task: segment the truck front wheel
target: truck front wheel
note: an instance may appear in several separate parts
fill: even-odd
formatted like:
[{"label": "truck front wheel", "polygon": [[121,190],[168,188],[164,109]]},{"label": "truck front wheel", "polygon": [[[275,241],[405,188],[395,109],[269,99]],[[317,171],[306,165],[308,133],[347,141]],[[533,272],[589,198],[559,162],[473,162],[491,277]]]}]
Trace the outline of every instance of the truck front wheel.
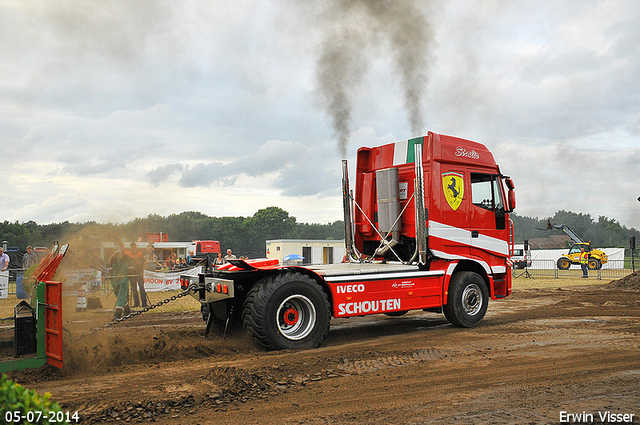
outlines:
[{"label": "truck front wheel", "polygon": [[295,272],[287,272],[262,278],[249,292],[243,306],[243,325],[245,330],[251,338],[270,350],[308,348],[317,348],[325,338],[329,330],[330,314],[330,307],[327,295],[315,281],[306,275]]},{"label": "truck front wheel", "polygon": [[601,264],[599,260],[595,258],[590,258],[588,261],[588,269],[593,270],[598,270],[601,268]]},{"label": "truck front wheel", "polygon": [[448,288],[447,303],[444,307],[444,314],[448,321],[454,325],[460,327],[473,327],[482,320],[487,310],[489,297],[487,287],[482,277],[476,273],[467,271],[455,273],[452,277]]}]

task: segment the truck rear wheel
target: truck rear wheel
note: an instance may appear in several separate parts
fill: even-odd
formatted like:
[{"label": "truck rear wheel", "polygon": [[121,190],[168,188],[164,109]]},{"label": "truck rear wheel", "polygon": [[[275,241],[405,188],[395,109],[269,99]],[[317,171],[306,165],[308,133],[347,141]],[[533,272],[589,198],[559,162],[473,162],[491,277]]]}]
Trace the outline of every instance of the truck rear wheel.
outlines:
[{"label": "truck rear wheel", "polygon": [[601,268],[601,264],[599,260],[595,258],[590,258],[588,261],[588,269],[593,270],[597,270]]},{"label": "truck rear wheel", "polygon": [[464,271],[466,272],[458,272],[453,275],[449,284],[447,303],[444,307],[444,314],[448,321],[454,325],[460,327],[473,327],[482,320],[487,310],[489,297],[487,287],[482,277],[474,272]]},{"label": "truck rear wheel", "polygon": [[565,257],[561,257],[561,258],[557,260],[557,265],[558,269],[563,270],[568,270],[571,265],[571,261],[567,258]]},{"label": "truck rear wheel", "polygon": [[249,336],[269,350],[308,348],[317,348],[325,338],[329,330],[330,314],[330,307],[327,295],[315,281],[306,275],[295,272],[287,272],[262,278],[249,292],[243,306],[243,326]]}]

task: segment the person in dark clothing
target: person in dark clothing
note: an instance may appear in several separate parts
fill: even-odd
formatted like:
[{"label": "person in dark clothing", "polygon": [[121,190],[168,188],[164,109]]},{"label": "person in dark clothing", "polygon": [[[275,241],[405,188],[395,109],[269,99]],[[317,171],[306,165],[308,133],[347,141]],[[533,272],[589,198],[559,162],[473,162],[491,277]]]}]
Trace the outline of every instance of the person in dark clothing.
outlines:
[{"label": "person in dark clothing", "polygon": [[120,319],[123,315],[128,315],[131,311],[128,303],[129,283],[128,271],[131,263],[131,259],[124,251],[124,244],[120,243],[115,248],[115,252],[110,258],[109,263],[112,269],[111,283],[117,299],[114,319]]},{"label": "person in dark clothing", "polygon": [[[133,241],[130,245],[130,250],[125,253],[131,257],[132,265],[129,270],[131,290],[133,301],[133,307],[139,307],[141,301],[142,307],[146,307],[148,298],[144,286],[144,278],[143,276],[144,272],[145,256],[143,252],[137,248],[137,244]],[[138,294],[138,288],[140,292],[140,297]]]},{"label": "person in dark clothing", "polygon": [[33,251],[32,253],[33,248],[30,244],[26,249],[26,253],[23,255],[22,260],[22,267],[25,271],[34,265],[37,264],[37,256]]}]

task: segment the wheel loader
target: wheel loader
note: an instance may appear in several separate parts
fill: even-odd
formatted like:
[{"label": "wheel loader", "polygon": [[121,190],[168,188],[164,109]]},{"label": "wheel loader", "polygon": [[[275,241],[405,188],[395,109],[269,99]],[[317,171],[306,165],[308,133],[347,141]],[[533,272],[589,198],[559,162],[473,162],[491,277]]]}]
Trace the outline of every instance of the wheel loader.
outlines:
[{"label": "wheel loader", "polygon": [[565,232],[574,242],[570,248],[568,253],[557,260],[557,265],[558,269],[563,270],[569,269],[571,265],[580,265],[580,256],[581,250],[583,247],[588,256],[588,268],[591,270],[599,270],[608,261],[607,256],[602,250],[590,248],[592,243],[583,241],[578,235],[567,226],[563,224],[557,225],[552,225],[549,220],[546,230],[555,229],[559,229]]}]

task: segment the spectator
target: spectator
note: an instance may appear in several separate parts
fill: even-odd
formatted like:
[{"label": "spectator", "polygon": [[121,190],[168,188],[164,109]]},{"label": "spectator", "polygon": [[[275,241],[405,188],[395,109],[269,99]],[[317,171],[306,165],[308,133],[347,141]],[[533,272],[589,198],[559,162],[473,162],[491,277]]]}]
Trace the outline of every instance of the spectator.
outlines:
[{"label": "spectator", "polygon": [[151,271],[155,271],[156,269],[156,265],[160,266],[157,255],[155,254],[153,244],[149,244],[147,247],[146,252],[144,257],[145,265],[145,270]]},{"label": "spectator", "polygon": [[31,251],[33,250],[32,245],[28,245],[26,249],[27,252],[23,255],[22,260],[22,267],[25,271],[37,263],[37,255]]},{"label": "spectator", "polygon": [[[136,242],[132,242],[130,245],[130,251],[124,252],[131,257],[132,264],[129,271],[132,297],[133,299],[133,307],[140,307],[140,300],[142,303],[142,307],[146,307],[148,298],[144,286],[144,281],[143,277],[145,261],[145,254],[140,250],[138,250]],[[138,295],[138,287],[140,292],[140,298]]]},{"label": "spectator", "polygon": [[124,253],[124,245],[121,241],[115,248],[115,252],[110,258],[109,263],[112,268],[111,284],[117,299],[116,302],[116,309],[114,315],[114,319],[120,319],[124,314],[129,315],[131,311],[127,299],[129,291],[129,279],[127,274],[132,259]]},{"label": "spectator", "polygon": [[213,262],[214,267],[215,266],[219,266],[224,264],[225,262],[224,257],[223,259],[222,254],[223,253],[219,252]]},{"label": "spectator", "polygon": [[0,247],[0,271],[6,271],[9,265],[10,260],[9,256],[5,253],[2,247]]},{"label": "spectator", "polygon": [[180,258],[176,258],[175,261],[175,265],[173,269],[174,271],[178,270],[182,270],[183,268],[183,260]]},{"label": "spectator", "polygon": [[170,271],[175,270],[178,265],[178,262],[177,255],[174,251],[173,253],[171,253],[170,257],[165,260],[165,265],[168,271]]},{"label": "spectator", "polygon": [[231,249],[227,249],[227,254],[224,258],[225,262],[228,262],[228,260],[235,259],[237,259],[238,258],[234,255],[233,254]]}]

